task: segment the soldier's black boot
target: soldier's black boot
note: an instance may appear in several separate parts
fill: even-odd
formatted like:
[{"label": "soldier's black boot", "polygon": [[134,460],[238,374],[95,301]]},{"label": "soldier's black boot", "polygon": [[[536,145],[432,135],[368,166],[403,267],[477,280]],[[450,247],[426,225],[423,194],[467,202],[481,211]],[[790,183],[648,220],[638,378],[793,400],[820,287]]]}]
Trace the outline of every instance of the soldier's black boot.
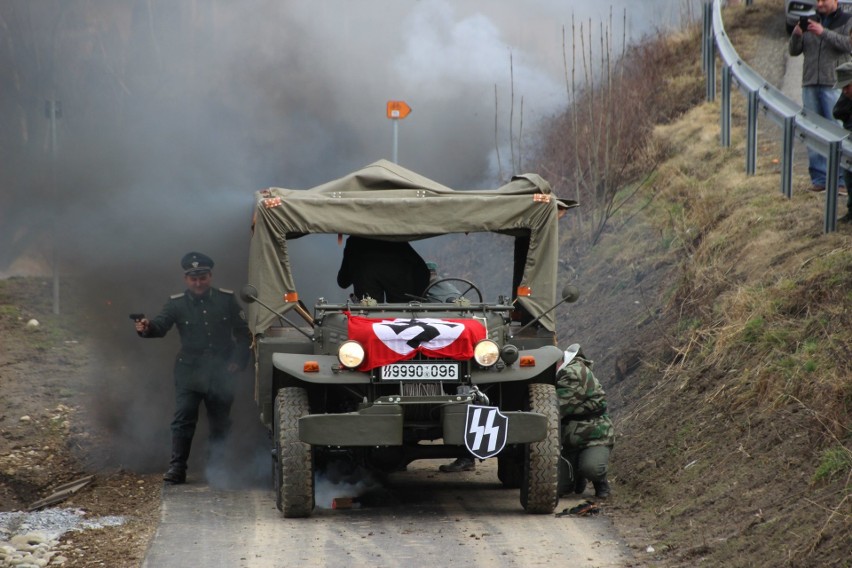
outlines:
[{"label": "soldier's black boot", "polygon": [[475,460],[471,457],[460,457],[453,462],[439,466],[440,472],[452,473],[476,470],[475,469]]},{"label": "soldier's black boot", "polygon": [[577,472],[574,482],[574,493],[578,495],[584,493],[587,485],[587,479]]},{"label": "soldier's black boot", "polygon": [[560,455],[558,466],[558,496],[561,497],[571,492],[573,487],[572,468],[570,463],[564,456]]},{"label": "soldier's black boot", "polygon": [[610,486],[605,476],[601,481],[597,481],[593,482],[595,490],[595,494],[596,498],[601,499],[607,499],[610,495]]},{"label": "soldier's black boot", "polygon": [[173,437],[172,442],[172,455],[168,471],[164,474],[163,479],[165,482],[173,484],[181,484],[185,483],[186,479],[187,461],[190,453],[192,438]]},{"label": "soldier's black boot", "polygon": [[224,466],[225,462],[225,442],[223,438],[216,438],[210,437],[207,448],[206,459],[207,467],[220,468]]}]

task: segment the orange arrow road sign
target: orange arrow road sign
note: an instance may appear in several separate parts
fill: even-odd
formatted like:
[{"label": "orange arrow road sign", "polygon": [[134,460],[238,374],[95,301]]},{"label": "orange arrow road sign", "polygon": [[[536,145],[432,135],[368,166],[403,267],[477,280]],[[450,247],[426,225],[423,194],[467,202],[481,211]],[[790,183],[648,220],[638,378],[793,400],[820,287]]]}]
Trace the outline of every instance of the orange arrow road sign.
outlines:
[{"label": "orange arrow road sign", "polygon": [[391,119],[403,119],[411,112],[411,108],[403,101],[388,101],[387,106],[387,117]]}]

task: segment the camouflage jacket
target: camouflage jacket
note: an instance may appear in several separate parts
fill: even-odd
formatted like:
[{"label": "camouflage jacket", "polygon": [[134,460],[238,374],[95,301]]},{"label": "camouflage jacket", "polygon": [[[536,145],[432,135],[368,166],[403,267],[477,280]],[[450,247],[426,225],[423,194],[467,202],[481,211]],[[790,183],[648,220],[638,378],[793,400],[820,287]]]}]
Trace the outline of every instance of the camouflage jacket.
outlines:
[{"label": "camouflage jacket", "polygon": [[603,445],[612,446],[614,442],[614,429],[610,417],[606,414],[607,406],[604,390],[591,371],[591,363],[577,357],[557,374],[557,394],[559,401],[564,446],[579,448]]}]

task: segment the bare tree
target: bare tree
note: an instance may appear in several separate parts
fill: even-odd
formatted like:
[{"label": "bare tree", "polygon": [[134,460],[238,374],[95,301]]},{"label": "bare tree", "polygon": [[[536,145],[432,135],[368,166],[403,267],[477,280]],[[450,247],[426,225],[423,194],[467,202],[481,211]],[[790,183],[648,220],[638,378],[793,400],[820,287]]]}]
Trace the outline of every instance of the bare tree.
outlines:
[{"label": "bare tree", "polygon": [[[577,221],[570,228],[593,244],[599,240],[614,215],[627,205],[647,182],[656,164],[647,162],[645,148],[653,125],[667,117],[660,115],[662,108],[678,110],[695,99],[694,86],[686,85],[682,88],[666,88],[664,73],[666,58],[677,57],[663,39],[648,38],[639,45],[627,47],[626,32],[622,33],[620,45],[613,45],[613,14],[611,9],[607,22],[601,22],[595,35],[591,21],[577,23],[572,16],[570,55],[566,31],[563,27],[563,68],[568,105],[564,113],[553,120],[546,128],[536,156],[538,166],[552,182],[557,192],[566,193],[583,205],[572,217]],[[627,29],[625,10],[622,29]],[[674,105],[657,104],[664,99]],[[683,104],[677,104],[677,97],[683,97]]]}]

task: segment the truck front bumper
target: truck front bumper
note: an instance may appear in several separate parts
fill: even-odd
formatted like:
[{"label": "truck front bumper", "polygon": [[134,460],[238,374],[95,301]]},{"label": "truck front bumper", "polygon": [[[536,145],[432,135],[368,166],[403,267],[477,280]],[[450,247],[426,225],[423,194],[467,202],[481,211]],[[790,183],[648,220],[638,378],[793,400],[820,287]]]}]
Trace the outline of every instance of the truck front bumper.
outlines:
[{"label": "truck front bumper", "polygon": [[[382,403],[366,407],[356,412],[335,414],[320,414],[304,416],[299,421],[299,437],[302,442],[318,446],[352,447],[357,446],[399,446],[403,444],[404,419],[404,404]],[[547,432],[547,418],[540,413],[517,411],[501,412],[508,420],[506,444],[532,443],[545,439]],[[465,438],[465,426],[468,404],[445,404],[440,407],[441,416],[440,423],[443,433],[443,440],[445,445],[463,445]]]}]

